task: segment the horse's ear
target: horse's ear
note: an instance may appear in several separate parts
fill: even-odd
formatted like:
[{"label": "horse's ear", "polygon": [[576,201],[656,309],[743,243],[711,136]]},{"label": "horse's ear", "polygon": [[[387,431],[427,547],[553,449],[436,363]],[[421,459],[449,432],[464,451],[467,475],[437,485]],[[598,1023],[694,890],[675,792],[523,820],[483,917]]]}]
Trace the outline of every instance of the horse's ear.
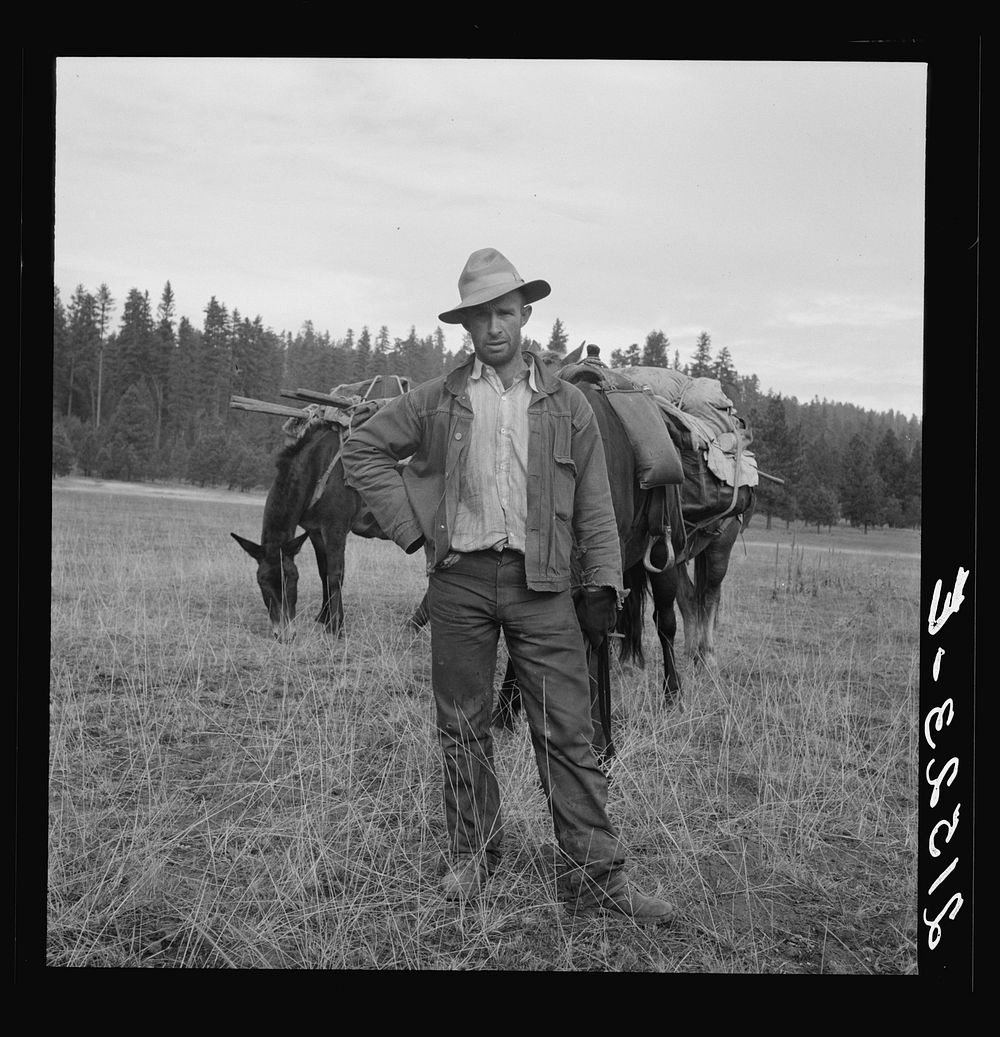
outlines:
[{"label": "horse's ear", "polygon": [[308,531],[293,539],[282,546],[282,553],[288,557],[294,557],[299,551],[308,537]]},{"label": "horse's ear", "polygon": [[566,355],[560,366],[569,366],[567,365],[578,363],[582,357],[585,346],[585,341],[579,347],[572,352]]},{"label": "horse's ear", "polygon": [[249,554],[259,563],[264,557],[264,551],[261,546],[234,533],[230,533],[234,540]]}]

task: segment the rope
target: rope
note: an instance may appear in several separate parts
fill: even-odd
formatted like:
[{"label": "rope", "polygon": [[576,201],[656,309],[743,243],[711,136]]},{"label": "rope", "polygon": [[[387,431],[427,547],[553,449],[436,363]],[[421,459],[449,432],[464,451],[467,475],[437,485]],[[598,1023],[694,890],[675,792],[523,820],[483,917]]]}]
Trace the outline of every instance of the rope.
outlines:
[{"label": "rope", "polygon": [[322,497],[330,476],[340,459],[343,451],[344,437],[342,430],[338,427],[339,446],[332,460],[318,481],[311,497],[308,507],[312,507]]}]

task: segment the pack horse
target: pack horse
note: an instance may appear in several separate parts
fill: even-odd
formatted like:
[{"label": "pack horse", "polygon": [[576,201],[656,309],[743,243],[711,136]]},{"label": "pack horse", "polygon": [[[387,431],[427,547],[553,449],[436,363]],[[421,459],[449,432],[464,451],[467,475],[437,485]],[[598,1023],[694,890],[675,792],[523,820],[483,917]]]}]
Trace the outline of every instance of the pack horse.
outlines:
[{"label": "pack horse", "polygon": [[[712,666],[715,659],[715,633],[723,583],[736,539],[752,515],[758,474],[754,455],[747,448],[752,437],[716,380],[691,378],[678,372],[657,368],[610,369],[598,360],[596,346],[582,346],[558,363],[560,377],[573,382],[587,396],[601,429],[621,543],[626,598],[616,628],[621,660],[645,664],[642,637],[646,599],[652,598],[654,625],[663,655],[662,691],[668,705],[680,703],[681,682],[674,649],[677,626],[676,604],[684,620],[684,649],[693,660]],[[519,704],[515,672],[509,667],[499,693],[494,724],[509,727]],[[595,737],[601,740],[594,703]],[[593,686],[607,688],[607,674]],[[610,731],[610,721],[602,714],[604,729]]]}]

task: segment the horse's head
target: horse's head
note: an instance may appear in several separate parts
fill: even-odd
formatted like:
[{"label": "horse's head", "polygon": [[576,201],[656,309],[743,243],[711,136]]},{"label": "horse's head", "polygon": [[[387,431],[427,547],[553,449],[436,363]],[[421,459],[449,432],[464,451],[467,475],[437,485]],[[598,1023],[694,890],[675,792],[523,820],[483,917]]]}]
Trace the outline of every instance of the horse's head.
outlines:
[{"label": "horse's head", "polygon": [[296,610],[298,573],[295,558],[309,534],[304,533],[282,544],[259,545],[236,534],[230,534],[257,563],[257,580],[271,623],[272,633],[277,640],[284,642],[294,637],[293,623]]}]

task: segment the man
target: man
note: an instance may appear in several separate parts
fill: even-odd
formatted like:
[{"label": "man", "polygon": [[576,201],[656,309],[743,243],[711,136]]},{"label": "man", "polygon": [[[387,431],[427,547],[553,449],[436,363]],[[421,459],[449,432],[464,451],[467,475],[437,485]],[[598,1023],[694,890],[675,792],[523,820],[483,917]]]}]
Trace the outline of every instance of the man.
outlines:
[{"label": "man", "polygon": [[[440,321],[461,325],[470,333],[475,355],[445,376],[429,381],[384,407],[353,432],[342,453],[348,477],[388,536],[411,554],[423,544],[428,562],[433,685],[444,770],[444,802],[452,860],[441,886],[447,898],[463,900],[476,895],[497,866],[501,851],[502,819],[491,732],[492,697],[499,632],[501,628],[521,686],[529,728],[562,859],[559,886],[572,914],[620,913],[643,923],[669,924],[677,913],[670,903],[638,893],[625,882],[622,843],[606,814],[607,782],[593,753],[589,680],[584,636],[597,645],[612,627],[623,593],[620,548],[599,427],[582,392],[551,374],[521,344],[521,330],[531,314],[531,304],[551,293],[544,280],[525,282],[502,253],[485,248],[472,254],[459,277],[460,305],[440,315]],[[573,554],[584,593],[579,621],[570,595]]]}]

